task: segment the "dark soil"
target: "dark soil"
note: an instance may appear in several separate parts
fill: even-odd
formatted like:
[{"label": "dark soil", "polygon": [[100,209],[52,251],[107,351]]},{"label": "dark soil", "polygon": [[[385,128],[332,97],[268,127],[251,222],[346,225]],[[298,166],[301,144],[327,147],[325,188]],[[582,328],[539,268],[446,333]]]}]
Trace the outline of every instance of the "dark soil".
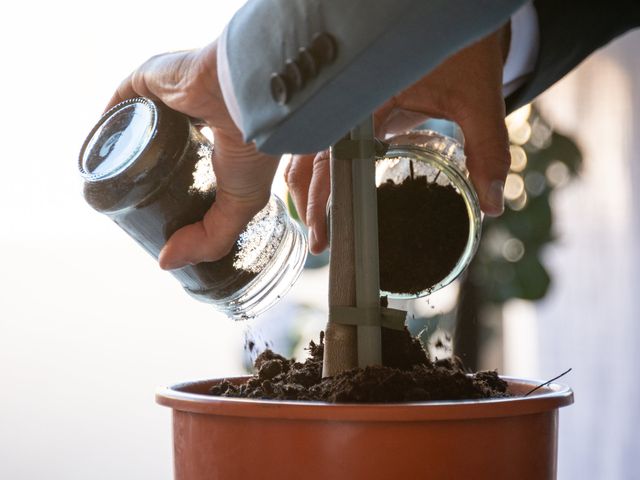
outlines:
[{"label": "dark soil", "polygon": [[[162,247],[173,233],[182,227],[202,219],[215,200],[217,186],[212,172],[201,167],[209,141],[193,127],[189,125],[189,119],[156,101],[159,114],[157,128],[149,145],[136,159],[134,167],[146,174],[132,177],[130,171],[126,169],[114,176],[101,181],[86,181],[84,185],[84,197],[93,208],[107,215],[156,259]],[[235,267],[236,258],[243,254],[242,244],[236,242],[231,252],[216,262],[205,262],[170,271],[187,291],[203,301],[217,301],[225,298],[245,287],[256,277],[257,273]],[[119,122],[127,123],[129,119],[117,117]],[[98,163],[103,159],[95,158],[94,163]]]},{"label": "dark soil", "polygon": [[507,384],[493,371],[480,372],[472,375],[467,373],[459,359],[430,360],[417,339],[412,338],[406,328],[403,332],[383,329],[383,362],[388,366],[376,366],[347,371],[333,377],[322,379],[323,342],[321,335],[320,343],[311,342],[309,346],[310,357],[303,363],[285,358],[269,350],[260,354],[255,362],[256,374],[241,385],[224,380],[210,389],[210,394],[218,396],[264,399],[360,403],[379,403],[474,399],[507,397]]},{"label": "dark soil", "polygon": [[388,292],[413,294],[427,290],[445,278],[457,264],[467,244],[469,231],[469,219],[465,203],[461,195],[451,185],[443,186],[433,183],[428,183],[425,176],[405,179],[399,186],[390,180],[380,185],[377,190],[378,209],[380,266],[380,281],[381,289]]}]

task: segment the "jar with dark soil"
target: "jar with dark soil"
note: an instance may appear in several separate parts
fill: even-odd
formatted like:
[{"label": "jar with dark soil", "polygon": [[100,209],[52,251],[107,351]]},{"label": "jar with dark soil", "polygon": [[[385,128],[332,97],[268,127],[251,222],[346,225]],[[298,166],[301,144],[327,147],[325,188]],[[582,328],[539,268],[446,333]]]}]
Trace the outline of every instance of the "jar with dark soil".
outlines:
[{"label": "jar with dark soil", "polygon": [[462,146],[455,140],[430,130],[421,130],[399,135],[386,140],[392,145],[385,156],[378,160],[376,168],[380,266],[380,284],[382,292],[392,298],[415,298],[429,294],[449,284],[465,270],[476,252],[481,232],[481,215],[478,198],[468,178]]},{"label": "jar with dark soil", "polygon": [[[147,98],[134,98],[115,106],[102,117],[89,134],[80,153],[79,168],[84,181],[84,195],[87,202],[96,210],[108,216],[150,254],[156,258],[169,237],[179,228],[200,220],[215,200],[216,180],[212,165],[213,145],[187,117]],[[266,207],[255,216],[240,235],[231,252],[220,260],[185,267],[171,271],[189,294],[199,300],[210,303],[217,309],[232,317],[238,318],[257,315],[281,298],[301,273],[307,250],[305,238],[297,224],[290,219],[281,200],[273,195]]]}]

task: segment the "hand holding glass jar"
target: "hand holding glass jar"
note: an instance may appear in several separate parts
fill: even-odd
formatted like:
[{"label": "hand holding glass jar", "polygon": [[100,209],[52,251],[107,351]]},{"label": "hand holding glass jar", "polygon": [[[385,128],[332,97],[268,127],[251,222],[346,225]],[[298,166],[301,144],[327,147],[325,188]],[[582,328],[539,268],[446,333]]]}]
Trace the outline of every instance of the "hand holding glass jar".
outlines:
[{"label": "hand holding glass jar", "polygon": [[[424,122],[428,118],[448,119],[458,124],[464,133],[465,143],[464,147],[470,179],[477,192],[481,208],[487,215],[500,215],[503,210],[503,190],[510,163],[508,135],[505,124],[505,107],[502,92],[502,74],[509,43],[508,38],[509,27],[505,26],[499,30],[447,59],[431,72],[381,106],[375,115],[376,135],[383,140],[386,135],[408,131]],[[328,245],[326,222],[326,205],[329,195],[329,172],[328,151],[314,155],[294,156],[287,170],[286,178],[298,212],[310,229],[309,241],[312,253],[321,253]]]},{"label": "hand holding glass jar", "polygon": [[217,44],[214,42],[202,49],[157,55],[145,62],[123,81],[110,101],[106,110],[125,100],[141,96],[158,100],[172,109],[190,117],[203,120],[214,132],[216,152],[213,161],[217,179],[216,201],[201,219],[180,229],[173,234],[160,253],[159,260],[161,268],[170,270],[205,261],[219,260],[230,251],[243,228],[268,202],[273,178],[280,158],[258,152],[252,143],[246,144],[242,139],[242,135],[231,118],[221,93],[217,77],[216,52]]},{"label": "hand holding glass jar", "polygon": [[[108,216],[153,256],[157,259],[166,241],[185,228],[190,228],[215,209],[220,192],[216,168],[217,153],[213,146],[188,117],[148,98],[136,97],[119,103],[106,112],[90,132],[80,152],[79,168],[84,181],[84,195],[87,202],[96,210]],[[257,315],[275,303],[293,284],[302,270],[307,249],[306,242],[299,226],[288,217],[283,202],[273,195],[264,207],[253,216],[234,241],[230,252],[215,261],[205,261],[171,270],[187,292],[197,299],[212,304],[219,310],[234,318],[243,318]]]}]

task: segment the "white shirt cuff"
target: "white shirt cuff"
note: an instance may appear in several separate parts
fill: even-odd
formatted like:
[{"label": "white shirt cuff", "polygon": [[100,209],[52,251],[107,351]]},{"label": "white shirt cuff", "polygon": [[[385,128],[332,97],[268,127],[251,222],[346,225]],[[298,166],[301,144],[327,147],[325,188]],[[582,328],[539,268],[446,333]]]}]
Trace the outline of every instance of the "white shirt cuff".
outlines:
[{"label": "white shirt cuff", "polygon": [[228,24],[218,39],[217,52],[217,71],[218,79],[223,98],[229,113],[236,126],[241,130],[241,112],[235,94],[231,77],[226,46]]},{"label": "white shirt cuff", "polygon": [[517,10],[511,18],[511,38],[509,52],[503,70],[503,96],[507,96],[516,91],[519,87],[523,85],[527,78],[534,70],[539,48],[539,34],[537,13],[532,1],[530,1]]}]

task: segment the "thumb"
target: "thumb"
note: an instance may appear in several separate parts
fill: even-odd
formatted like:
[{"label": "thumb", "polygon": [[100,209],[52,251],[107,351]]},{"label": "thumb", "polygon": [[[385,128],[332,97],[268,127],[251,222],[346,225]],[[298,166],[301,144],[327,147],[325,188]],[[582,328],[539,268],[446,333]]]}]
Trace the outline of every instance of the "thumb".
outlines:
[{"label": "thumb", "polygon": [[173,269],[205,261],[214,261],[220,259],[230,251],[239,235],[252,218],[266,205],[270,196],[271,185],[278,163],[278,158],[263,154],[257,151],[254,145],[244,144],[238,135],[224,135],[220,130],[216,131],[215,153],[213,161],[217,182],[215,202],[200,221],[182,228],[173,234],[160,253],[159,262],[162,269]]},{"label": "thumb", "polygon": [[205,215],[201,221],[185,226],[174,233],[163,248],[159,256],[159,264],[162,269],[169,270],[206,261],[214,261],[220,259],[230,251],[242,230],[255,214],[265,205],[268,198],[251,203],[234,197],[226,192],[217,190],[215,202]]},{"label": "thumb", "polygon": [[492,101],[484,102],[471,110],[467,110],[467,114],[457,120],[465,136],[465,153],[467,157],[467,166],[471,180],[478,194],[481,208],[488,216],[499,216],[504,210],[504,200],[503,196],[505,180],[510,167],[509,139],[505,121],[505,111],[504,102],[501,95],[497,94]]}]

